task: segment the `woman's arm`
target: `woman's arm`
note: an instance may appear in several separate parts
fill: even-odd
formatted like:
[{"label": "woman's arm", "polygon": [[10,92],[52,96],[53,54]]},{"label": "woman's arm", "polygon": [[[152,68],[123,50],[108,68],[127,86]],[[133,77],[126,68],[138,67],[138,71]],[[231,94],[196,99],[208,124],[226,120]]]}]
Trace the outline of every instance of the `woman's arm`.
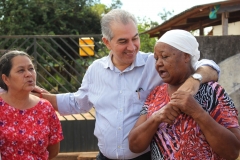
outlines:
[{"label": "woman's arm", "polygon": [[194,120],[197,122],[211,147],[217,154],[226,159],[230,159],[234,160],[238,158],[240,150],[240,132],[239,128],[234,128],[228,129],[216,122],[207,112],[203,111],[203,113],[197,117],[194,117]]},{"label": "woman's arm", "polygon": [[[224,126],[222,124],[218,124],[221,122],[225,124],[232,124],[232,123],[236,124],[237,127],[236,120],[237,122],[236,117],[232,117],[232,119],[229,118],[230,114],[233,113],[233,110],[229,111],[226,107],[230,107],[223,104],[221,104],[221,99],[218,99],[218,106],[214,107],[217,108],[222,107],[221,111],[220,108],[215,115],[213,115],[215,119],[207,112],[200,105],[194,98],[194,97],[187,92],[182,91],[178,91],[174,93],[173,93],[171,102],[174,106],[178,107],[181,111],[190,116],[194,119],[199,126],[205,137],[207,141],[213,150],[215,152],[220,156],[226,159],[235,159],[238,157],[240,150],[240,132],[239,128],[232,128],[228,129]],[[219,117],[221,115],[222,117],[224,113],[225,114],[227,119]],[[216,118],[219,122],[219,123],[215,120]]]},{"label": "woman's arm", "polygon": [[149,145],[151,141],[153,136],[156,132],[158,124],[156,122],[155,123],[153,118],[147,120],[147,116],[146,114],[140,116],[132,130],[130,132],[128,137],[129,141],[129,147],[132,152],[137,153],[144,152],[142,151],[146,150]]},{"label": "woman's arm", "polygon": [[144,152],[142,151],[146,150],[150,143],[158,128],[159,124],[165,122],[169,124],[172,124],[175,119],[180,113],[180,111],[175,107],[170,104],[168,104],[162,108],[151,115],[150,118],[147,119],[147,114],[142,115],[140,116],[132,130],[130,132],[128,137],[129,141],[129,147],[132,152],[137,153]]},{"label": "woman's arm", "polygon": [[49,145],[47,148],[47,149],[49,153],[49,160],[50,160],[57,156],[59,152],[60,148],[60,142],[57,143],[52,145]]}]

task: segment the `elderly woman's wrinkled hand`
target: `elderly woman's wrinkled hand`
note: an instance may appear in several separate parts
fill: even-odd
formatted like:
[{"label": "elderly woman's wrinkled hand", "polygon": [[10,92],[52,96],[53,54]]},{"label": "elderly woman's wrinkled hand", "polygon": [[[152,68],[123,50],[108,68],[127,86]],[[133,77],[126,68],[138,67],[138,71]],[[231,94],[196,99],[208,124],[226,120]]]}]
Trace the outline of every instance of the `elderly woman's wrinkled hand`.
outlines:
[{"label": "elderly woman's wrinkled hand", "polygon": [[181,110],[181,112],[182,112],[194,118],[198,118],[196,117],[201,116],[201,111],[203,111],[202,107],[200,105],[189,92],[185,91],[181,91],[179,90],[175,92],[174,92],[171,97],[171,104]]},{"label": "elderly woman's wrinkled hand", "polygon": [[169,124],[173,124],[175,119],[180,115],[178,114],[182,114],[181,113],[180,109],[179,109],[171,104],[172,103],[168,103],[168,104],[164,106],[164,107],[157,111],[153,113],[154,118],[160,123],[164,122]]}]

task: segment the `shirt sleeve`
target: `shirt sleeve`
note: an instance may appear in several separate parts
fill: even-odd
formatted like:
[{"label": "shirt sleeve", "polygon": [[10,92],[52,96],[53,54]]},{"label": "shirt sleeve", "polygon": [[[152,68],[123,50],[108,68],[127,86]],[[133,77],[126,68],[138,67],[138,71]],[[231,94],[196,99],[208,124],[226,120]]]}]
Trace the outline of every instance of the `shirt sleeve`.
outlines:
[{"label": "shirt sleeve", "polygon": [[219,76],[220,74],[220,70],[221,72],[220,68],[214,61],[206,59],[202,59],[202,60],[196,62],[195,66],[194,67],[195,70],[198,70],[196,69],[202,66],[209,66],[216,70],[218,73]]},{"label": "shirt sleeve", "polygon": [[76,114],[80,112],[80,106],[76,103],[74,98],[73,93],[66,93],[64,94],[57,94],[56,97],[57,101],[58,111],[60,115],[65,115]]},{"label": "shirt sleeve", "polygon": [[155,88],[154,88],[147,97],[143,106],[142,107],[141,112],[140,110],[140,115],[144,115],[149,113],[148,112],[149,105],[151,102],[151,101],[153,98],[155,92]]},{"label": "shirt sleeve", "polygon": [[69,93],[59,94],[56,95],[58,110],[61,116],[62,115],[67,115],[74,114],[85,113],[89,111],[93,106],[94,105],[90,102],[89,101],[89,81],[88,74],[89,76],[89,71],[88,69],[82,81],[81,87],[79,88],[77,92],[73,93]]}]

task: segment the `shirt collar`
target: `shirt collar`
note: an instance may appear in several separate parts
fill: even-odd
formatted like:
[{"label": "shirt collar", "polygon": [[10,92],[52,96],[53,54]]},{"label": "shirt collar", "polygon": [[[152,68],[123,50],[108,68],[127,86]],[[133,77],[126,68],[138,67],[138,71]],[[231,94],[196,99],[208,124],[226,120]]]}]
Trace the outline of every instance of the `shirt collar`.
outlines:
[{"label": "shirt collar", "polygon": [[[133,68],[138,67],[145,65],[146,62],[145,61],[142,56],[143,53],[139,51],[136,56],[136,57],[135,61],[131,64],[132,65],[128,67],[128,70],[132,70]],[[115,67],[113,63],[112,62],[112,58],[111,60],[112,55],[111,51],[107,57],[107,63],[105,63],[104,68],[111,68],[109,69],[114,70],[114,66]]]}]

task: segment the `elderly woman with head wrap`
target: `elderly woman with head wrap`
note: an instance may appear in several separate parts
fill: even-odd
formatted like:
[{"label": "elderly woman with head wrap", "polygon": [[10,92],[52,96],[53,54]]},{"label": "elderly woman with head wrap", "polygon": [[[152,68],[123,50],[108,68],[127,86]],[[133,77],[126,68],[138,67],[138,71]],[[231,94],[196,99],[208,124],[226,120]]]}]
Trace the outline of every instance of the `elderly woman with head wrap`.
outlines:
[{"label": "elderly woman with head wrap", "polygon": [[235,159],[239,156],[240,142],[240,134],[237,111],[232,100],[221,86],[216,82],[210,82],[201,84],[198,93],[193,96],[186,92],[179,90],[179,87],[185,82],[187,78],[193,75],[194,71],[194,66],[200,55],[198,48],[198,43],[195,38],[189,32],[182,30],[172,30],[165,33],[157,42],[154,48],[154,56],[156,60],[155,66],[160,76],[165,83],[161,86],[157,86],[149,95],[141,112],[138,120],[129,135],[129,142],[130,150],[134,152],[140,152],[146,149],[150,144],[152,160],[173,159]]}]

